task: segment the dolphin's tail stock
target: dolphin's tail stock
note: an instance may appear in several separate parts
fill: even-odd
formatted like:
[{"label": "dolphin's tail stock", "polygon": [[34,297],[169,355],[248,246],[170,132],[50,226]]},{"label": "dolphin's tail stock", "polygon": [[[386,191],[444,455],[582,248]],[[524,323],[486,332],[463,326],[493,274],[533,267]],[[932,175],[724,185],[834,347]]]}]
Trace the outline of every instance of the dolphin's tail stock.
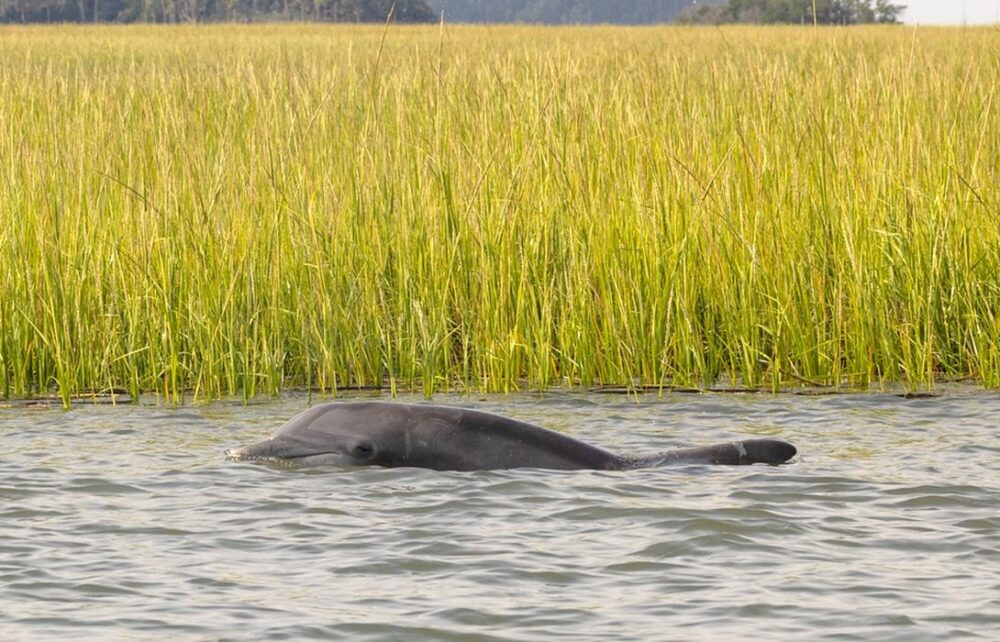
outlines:
[{"label": "dolphin's tail stock", "polygon": [[773,439],[754,439],[700,447],[686,448],[662,453],[641,459],[637,463],[638,467],[692,464],[734,465],[746,465],[758,463],[773,464],[773,465],[785,463],[797,453],[797,449],[790,443]]}]

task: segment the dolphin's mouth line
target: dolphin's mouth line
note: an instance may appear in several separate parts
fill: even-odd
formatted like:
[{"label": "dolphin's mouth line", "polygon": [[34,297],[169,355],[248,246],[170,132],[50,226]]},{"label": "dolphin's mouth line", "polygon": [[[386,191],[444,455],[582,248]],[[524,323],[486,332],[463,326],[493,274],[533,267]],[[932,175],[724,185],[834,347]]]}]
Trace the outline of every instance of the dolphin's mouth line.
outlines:
[{"label": "dolphin's mouth line", "polygon": [[280,457],[276,457],[277,459],[290,460],[298,460],[313,457],[325,455],[342,455],[344,454],[337,451],[318,451],[300,455],[295,455]]},{"label": "dolphin's mouth line", "polygon": [[242,461],[292,461],[299,460],[326,455],[342,455],[343,453],[334,450],[326,451],[318,451],[299,454],[241,454],[237,448],[236,450],[226,450],[226,457],[231,460]]}]

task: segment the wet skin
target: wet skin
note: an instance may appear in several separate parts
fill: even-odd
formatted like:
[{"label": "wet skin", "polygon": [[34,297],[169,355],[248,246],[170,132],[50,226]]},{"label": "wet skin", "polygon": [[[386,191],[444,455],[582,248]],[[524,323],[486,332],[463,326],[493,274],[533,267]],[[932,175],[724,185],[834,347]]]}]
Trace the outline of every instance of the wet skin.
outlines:
[{"label": "wet skin", "polygon": [[742,465],[758,463],[777,464],[786,462],[796,454],[796,448],[789,443],[772,439],[756,439],[676,450],[645,456],[618,455],[559,433],[523,422],[484,412],[453,407],[376,402],[345,402],[318,405],[295,416],[267,440],[226,452],[234,460],[281,460],[304,465],[412,467],[460,471],[519,468],[616,470],[682,464],[709,464]]}]

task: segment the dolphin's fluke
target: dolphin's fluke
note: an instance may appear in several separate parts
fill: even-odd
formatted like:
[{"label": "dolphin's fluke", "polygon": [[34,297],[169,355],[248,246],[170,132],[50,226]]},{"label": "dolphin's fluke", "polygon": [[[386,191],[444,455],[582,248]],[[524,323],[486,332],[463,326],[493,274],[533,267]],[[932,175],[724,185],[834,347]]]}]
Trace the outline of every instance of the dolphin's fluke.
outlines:
[{"label": "dolphin's fluke", "polygon": [[688,464],[745,465],[758,463],[771,464],[783,464],[796,455],[797,449],[790,443],[773,439],[754,439],[700,447],[680,449],[640,459],[635,462],[636,467]]},{"label": "dolphin's fluke", "polygon": [[773,439],[756,439],[739,442],[733,445],[740,446],[745,450],[747,461],[740,461],[736,463],[754,463],[781,464],[786,462],[797,454],[797,450],[795,446],[787,442]]}]

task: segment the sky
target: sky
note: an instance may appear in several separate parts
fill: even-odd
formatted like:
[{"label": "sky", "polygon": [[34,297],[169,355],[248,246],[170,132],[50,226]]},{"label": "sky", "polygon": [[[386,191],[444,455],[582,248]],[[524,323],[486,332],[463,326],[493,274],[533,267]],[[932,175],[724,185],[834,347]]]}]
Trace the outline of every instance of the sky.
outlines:
[{"label": "sky", "polygon": [[967,24],[991,24],[1000,23],[1000,0],[897,0],[901,4],[905,4],[907,8],[903,18],[904,23],[925,25],[940,24],[958,25]]}]

